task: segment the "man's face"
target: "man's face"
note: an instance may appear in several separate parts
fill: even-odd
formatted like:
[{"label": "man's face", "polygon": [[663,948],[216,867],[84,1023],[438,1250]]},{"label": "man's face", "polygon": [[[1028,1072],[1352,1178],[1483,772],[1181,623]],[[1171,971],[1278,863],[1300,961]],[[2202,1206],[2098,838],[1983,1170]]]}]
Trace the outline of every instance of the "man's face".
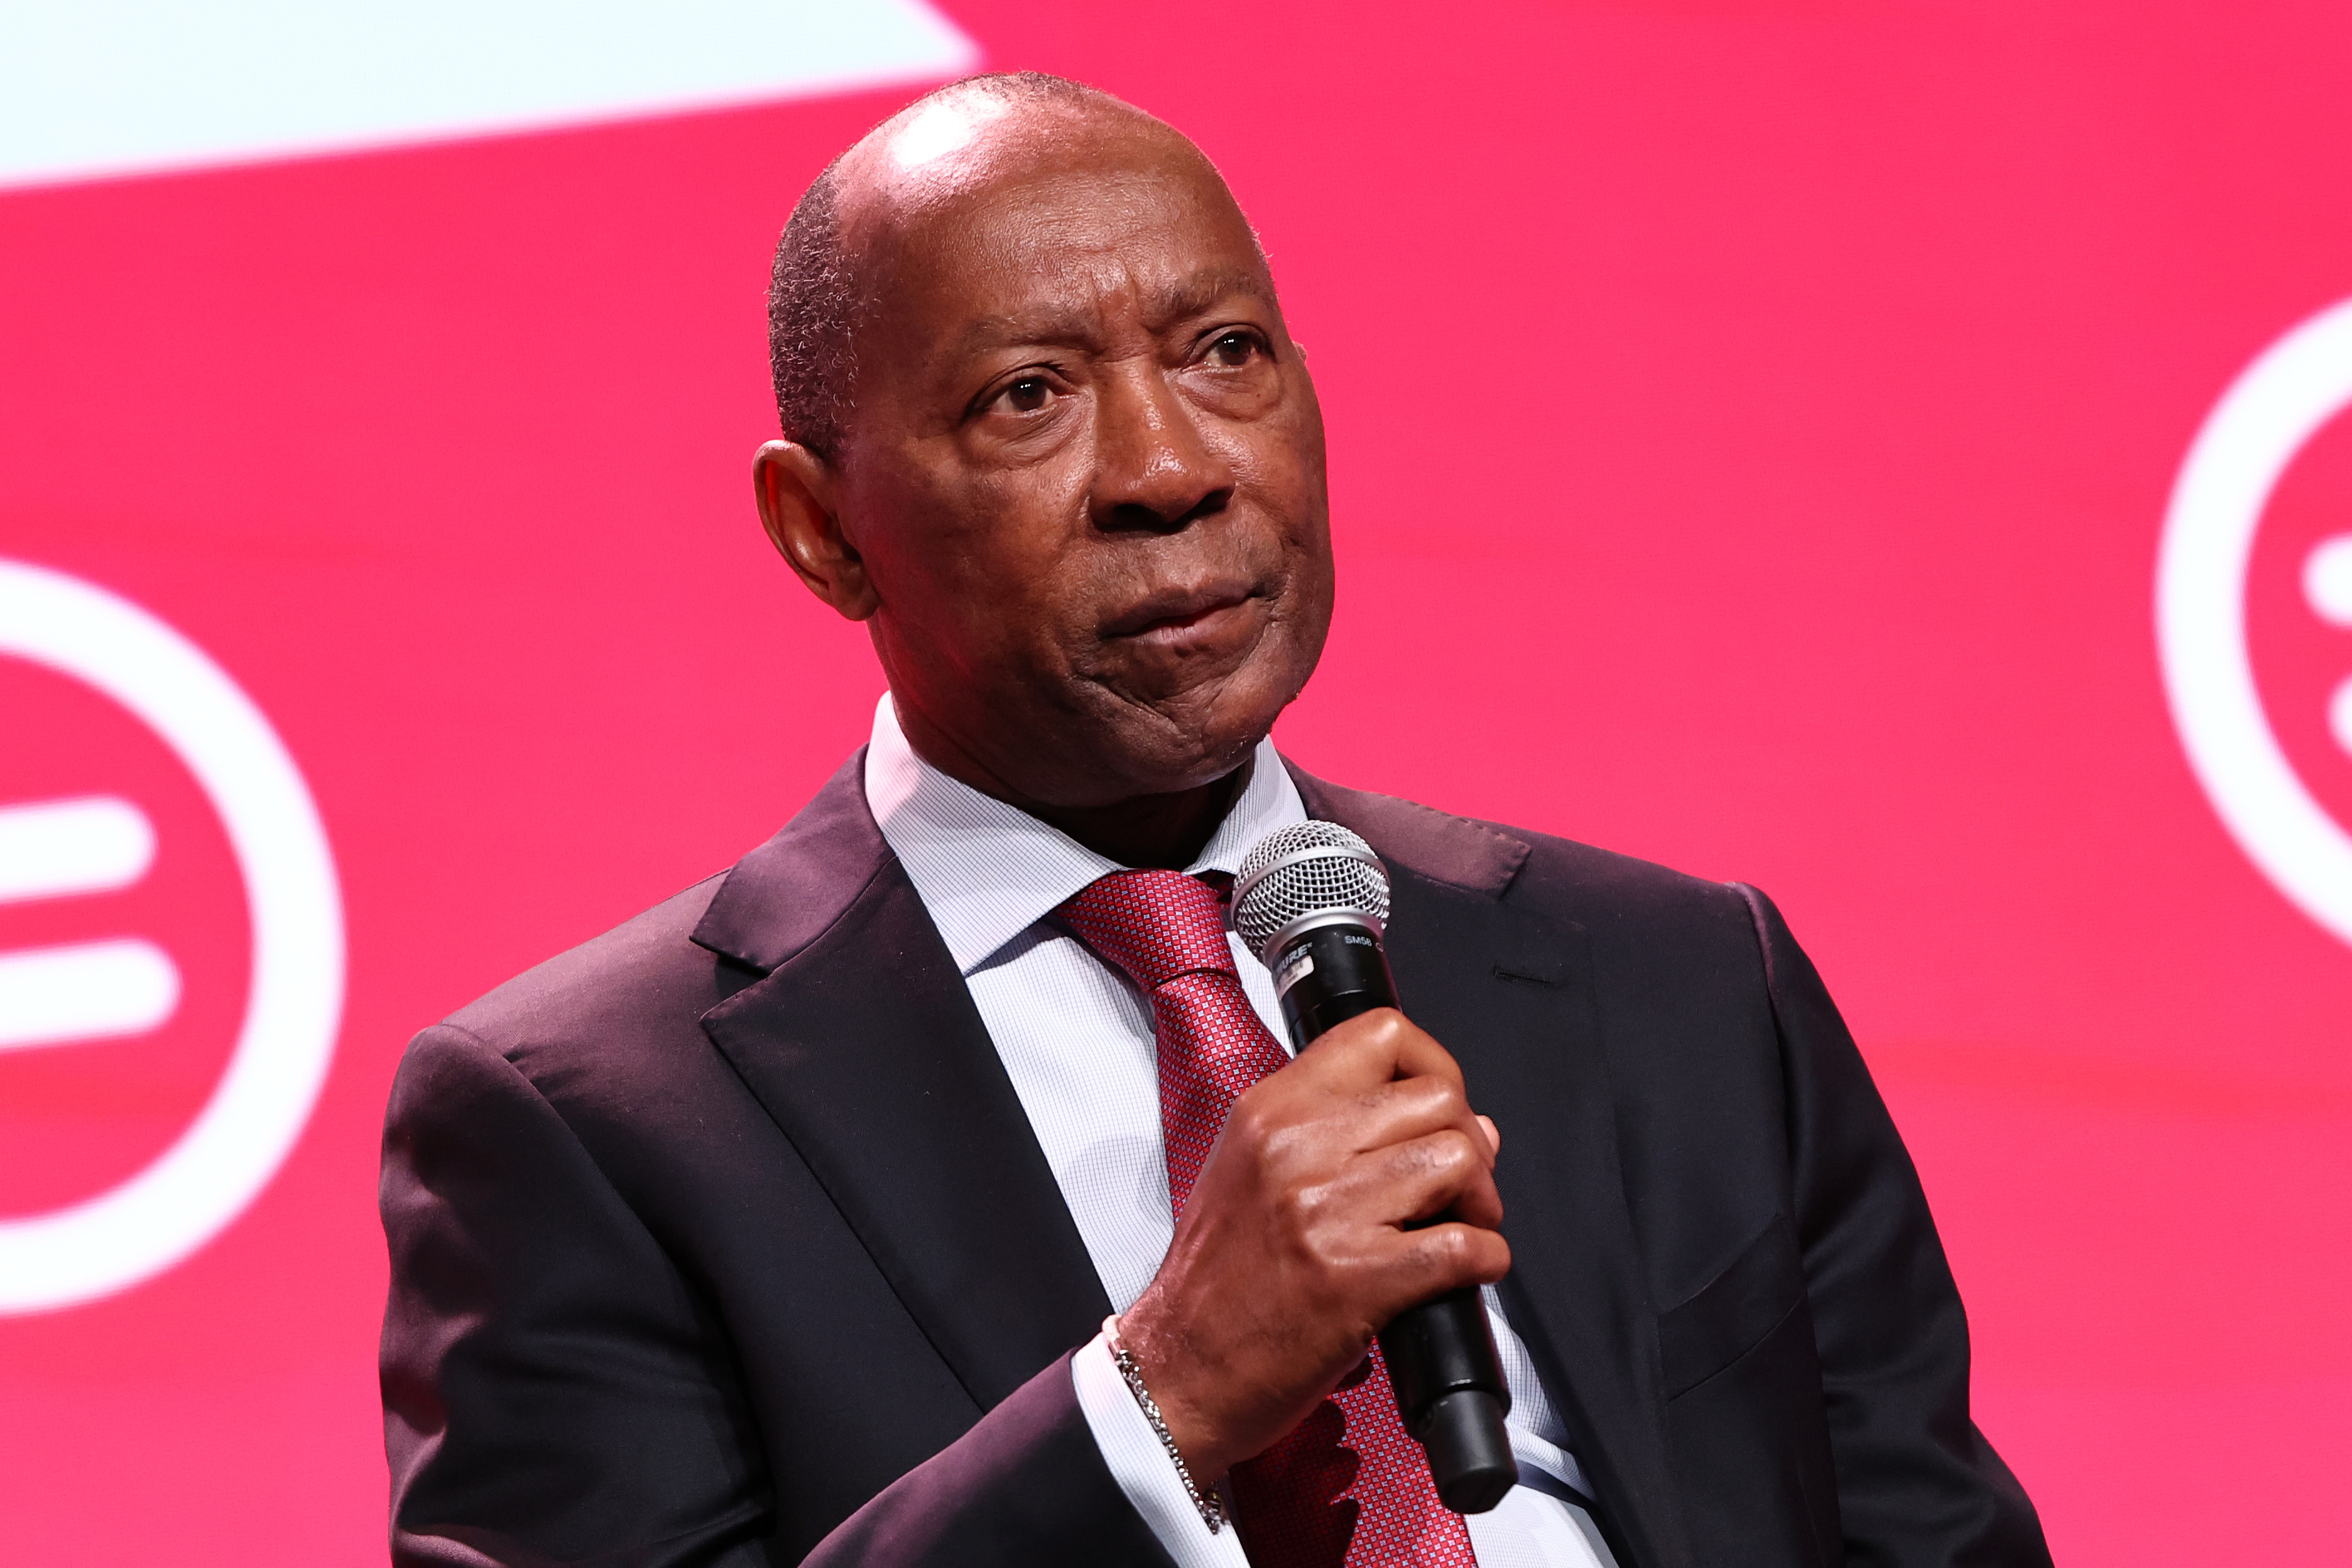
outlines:
[{"label": "man's face", "polygon": [[857,337],[856,405],[835,461],[837,515],[877,597],[874,639],[909,729],[944,737],[1007,795],[1056,806],[1084,807],[1202,785],[1237,765],[1311,674],[1328,631],[1332,593],[1322,428],[1314,390],[1248,226],[1214,172],[1186,143],[1146,121],[1058,115],[1048,136],[983,125],[961,155],[929,153],[940,134],[907,134],[874,152],[887,174],[845,205],[845,220],[869,237],[877,309]]}]

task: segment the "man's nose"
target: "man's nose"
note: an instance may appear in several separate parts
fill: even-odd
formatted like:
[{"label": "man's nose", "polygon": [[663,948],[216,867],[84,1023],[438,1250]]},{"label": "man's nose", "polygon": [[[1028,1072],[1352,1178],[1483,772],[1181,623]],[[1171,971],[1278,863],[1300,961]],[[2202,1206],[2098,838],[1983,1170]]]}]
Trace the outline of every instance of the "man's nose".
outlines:
[{"label": "man's nose", "polygon": [[1234,479],[1229,464],[1204,438],[1198,416],[1158,363],[1130,362],[1105,378],[1099,396],[1096,438],[1096,472],[1089,503],[1097,527],[1108,531],[1173,531],[1222,510],[1230,500]]}]

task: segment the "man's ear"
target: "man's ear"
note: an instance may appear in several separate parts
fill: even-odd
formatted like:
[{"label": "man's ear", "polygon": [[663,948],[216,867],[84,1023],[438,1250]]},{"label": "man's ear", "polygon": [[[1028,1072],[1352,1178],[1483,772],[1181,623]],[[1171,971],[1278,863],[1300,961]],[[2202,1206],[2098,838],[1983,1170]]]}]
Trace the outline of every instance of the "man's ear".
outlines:
[{"label": "man's ear", "polygon": [[755,455],[752,478],[761,522],[772,543],[807,587],[839,614],[854,622],[866,620],[879,606],[880,600],[866,573],[865,563],[844,531],[834,505],[838,479],[821,455],[800,444],[781,439],[763,444]]}]

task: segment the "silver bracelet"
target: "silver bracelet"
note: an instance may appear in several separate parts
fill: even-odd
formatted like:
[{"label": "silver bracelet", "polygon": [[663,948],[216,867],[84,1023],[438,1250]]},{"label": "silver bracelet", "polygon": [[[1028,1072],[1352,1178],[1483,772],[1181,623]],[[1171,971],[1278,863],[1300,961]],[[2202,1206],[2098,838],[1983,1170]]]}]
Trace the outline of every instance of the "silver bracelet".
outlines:
[{"label": "silver bracelet", "polygon": [[1119,1373],[1173,1465],[1185,1489],[1212,1535],[1220,1532],[1227,1521],[1222,1499],[1213,1490],[1204,1492],[1194,1480],[1134,1360],[1119,1339],[1116,1315],[1105,1320],[1104,1331],[1108,1345]]}]

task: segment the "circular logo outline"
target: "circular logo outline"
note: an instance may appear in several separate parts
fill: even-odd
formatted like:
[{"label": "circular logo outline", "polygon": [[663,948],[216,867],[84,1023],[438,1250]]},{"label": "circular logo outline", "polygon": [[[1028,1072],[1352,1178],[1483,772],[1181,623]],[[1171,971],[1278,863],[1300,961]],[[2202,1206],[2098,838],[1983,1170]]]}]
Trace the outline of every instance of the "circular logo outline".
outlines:
[{"label": "circular logo outline", "polygon": [[2173,488],[2158,553],[2156,612],[2159,659],[2168,700],[2191,767],[2228,831],[2262,872],[2304,913],[2341,940],[2352,944],[2352,838],[2305,786],[2270,726],[2256,687],[2246,639],[2244,600],[2250,560],[2263,511],[2288,464],[2316,432],[2352,402],[2352,299],[2301,321],[2261,353],[2225,391],[2193,439]]},{"label": "circular logo outline", "polygon": [[166,1271],[201,1249],[245,1211],[274,1177],[306,1127],[332,1059],[341,1020],[346,958],[341,888],[321,820],[296,763],[267,718],[223,668],[184,636],[130,600],[60,572],[0,558],[0,650],[89,685],[142,721],[187,766],[219,817],[244,879],[253,938],[247,1005],[229,1064],[200,1112],[169,1148],[137,1173],[100,1194],[41,1215],[0,1220],[0,1316],[54,1310],[108,1296]]}]

